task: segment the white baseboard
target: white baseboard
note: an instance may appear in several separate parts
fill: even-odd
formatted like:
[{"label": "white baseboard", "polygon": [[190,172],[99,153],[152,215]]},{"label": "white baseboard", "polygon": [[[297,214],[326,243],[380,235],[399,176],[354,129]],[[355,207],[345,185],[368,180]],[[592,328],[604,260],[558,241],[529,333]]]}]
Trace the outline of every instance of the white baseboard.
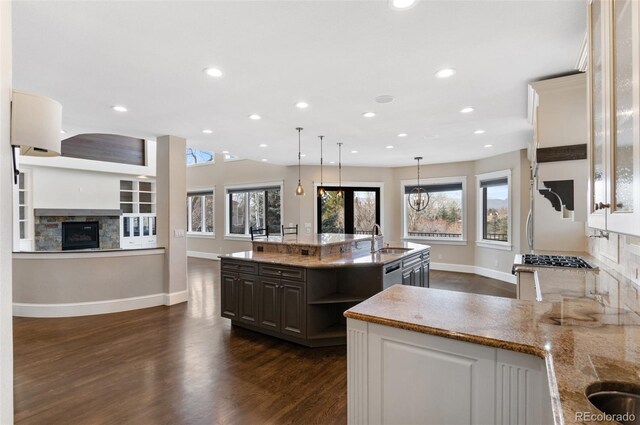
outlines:
[{"label": "white baseboard", "polygon": [[448,271],[464,273],[470,273],[480,275],[486,277],[495,279],[514,284],[518,283],[515,275],[495,270],[477,266],[470,265],[443,263],[431,263],[429,267],[433,270]]},{"label": "white baseboard", "polygon": [[185,302],[188,300],[188,293],[187,289],[182,291],[176,292],[168,294],[163,294],[164,296],[164,305],[168,306],[180,303]]},{"label": "white baseboard", "polygon": [[121,299],[76,303],[44,304],[22,303],[13,303],[13,315],[21,317],[53,318],[60,317],[68,317],[92,315],[120,312],[151,307],[163,305],[166,305],[166,297],[174,294],[168,294],[158,293],[144,296]]},{"label": "white baseboard", "polygon": [[219,260],[219,254],[206,252],[192,251],[187,251],[187,255],[188,257],[201,258],[206,259]]}]

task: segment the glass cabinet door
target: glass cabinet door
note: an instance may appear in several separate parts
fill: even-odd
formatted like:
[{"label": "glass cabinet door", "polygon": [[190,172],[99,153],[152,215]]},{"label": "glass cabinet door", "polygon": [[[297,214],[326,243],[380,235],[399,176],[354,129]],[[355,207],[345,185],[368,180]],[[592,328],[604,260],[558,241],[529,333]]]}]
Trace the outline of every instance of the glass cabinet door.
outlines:
[{"label": "glass cabinet door", "polygon": [[612,179],[612,199],[611,212],[633,212],[634,204],[634,186],[633,182],[634,170],[634,124],[633,73],[632,0],[615,0],[613,4],[612,23],[612,88],[612,129],[611,133],[613,174]]},{"label": "glass cabinet door", "polygon": [[603,48],[602,13],[602,0],[593,0],[590,6],[590,26],[589,31],[590,43],[589,62],[591,121],[591,149],[592,153],[591,164],[592,199],[591,212],[604,213],[600,205],[607,203],[606,182],[606,170],[605,163],[606,159],[605,142],[605,105],[603,76],[604,62]]}]

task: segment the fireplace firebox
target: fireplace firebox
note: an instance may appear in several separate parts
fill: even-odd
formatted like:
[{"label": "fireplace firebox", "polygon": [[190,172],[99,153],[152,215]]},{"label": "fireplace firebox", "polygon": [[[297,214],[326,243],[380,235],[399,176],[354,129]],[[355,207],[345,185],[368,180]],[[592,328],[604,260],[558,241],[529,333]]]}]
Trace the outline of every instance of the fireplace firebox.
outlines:
[{"label": "fireplace firebox", "polygon": [[85,222],[62,222],[62,250],[92,249],[99,248],[99,221],[87,221]]}]

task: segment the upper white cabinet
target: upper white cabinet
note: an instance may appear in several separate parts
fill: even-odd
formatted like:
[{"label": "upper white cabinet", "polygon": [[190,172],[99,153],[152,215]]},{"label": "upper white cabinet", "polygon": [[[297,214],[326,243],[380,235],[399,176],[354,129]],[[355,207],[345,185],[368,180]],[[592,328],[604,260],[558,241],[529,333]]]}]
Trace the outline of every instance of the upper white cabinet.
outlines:
[{"label": "upper white cabinet", "polygon": [[640,5],[638,1],[628,0],[592,0],[589,5],[589,101],[590,133],[589,226],[625,234],[640,235]]}]

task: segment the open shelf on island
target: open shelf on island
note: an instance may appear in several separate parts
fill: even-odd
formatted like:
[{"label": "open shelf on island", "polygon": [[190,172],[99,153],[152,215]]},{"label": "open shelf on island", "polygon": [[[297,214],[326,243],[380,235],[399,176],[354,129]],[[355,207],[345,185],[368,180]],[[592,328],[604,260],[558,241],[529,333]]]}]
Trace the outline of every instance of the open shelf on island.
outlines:
[{"label": "open shelf on island", "polygon": [[331,293],[308,303],[312,305],[323,304],[351,303],[357,303],[365,300],[367,297],[360,296],[351,294],[335,293]]},{"label": "open shelf on island", "polygon": [[346,324],[334,324],[312,335],[308,335],[308,339],[316,339],[314,340],[320,339],[341,338],[346,337],[347,332],[346,328]]}]

